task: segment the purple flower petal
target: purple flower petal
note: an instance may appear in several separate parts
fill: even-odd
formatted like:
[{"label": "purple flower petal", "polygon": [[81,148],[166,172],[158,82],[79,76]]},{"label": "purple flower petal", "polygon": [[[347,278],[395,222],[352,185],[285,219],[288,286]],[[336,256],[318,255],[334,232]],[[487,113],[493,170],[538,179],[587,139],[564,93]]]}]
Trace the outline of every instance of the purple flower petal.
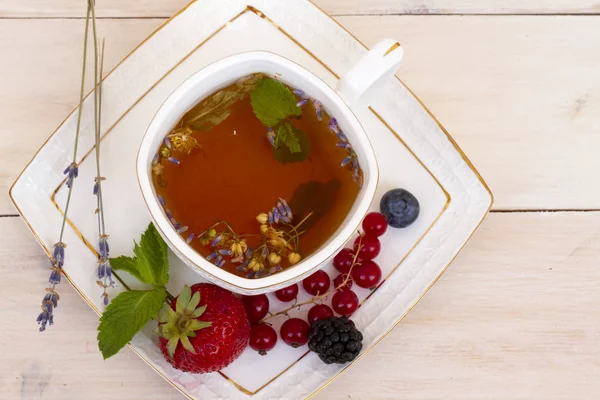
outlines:
[{"label": "purple flower petal", "polygon": [[308,97],[304,91],[298,89],[294,89],[293,92],[296,95],[302,98],[303,99],[308,99]]},{"label": "purple flower petal", "polygon": [[282,198],[280,198],[280,201],[283,205],[286,211],[286,214],[291,218],[293,217],[291,208],[289,206],[286,200]]},{"label": "purple flower petal", "polygon": [[177,158],[170,156],[172,157],[168,157],[167,160],[172,163],[178,165],[180,164],[180,162]]},{"label": "purple flower petal", "polygon": [[342,141],[346,142],[348,141],[346,136],[339,130],[335,132],[338,138]]},{"label": "purple flower petal", "polygon": [[49,283],[55,285],[60,283],[61,279],[61,274],[60,269],[53,269],[49,278]]},{"label": "purple flower petal", "polygon": [[322,121],[323,117],[322,108],[321,109],[321,104],[318,100],[314,100],[314,105],[316,112],[317,119],[320,121]]},{"label": "purple flower petal", "polygon": [[282,215],[282,216],[287,214],[287,212],[281,201],[280,200],[277,204],[277,208],[279,211],[280,215]]},{"label": "purple flower petal", "polygon": [[339,130],[339,128],[338,123],[336,118],[334,117],[329,120],[329,128],[333,131],[337,133]]},{"label": "purple flower petal", "polygon": [[224,237],[220,235],[216,237],[211,244],[213,246],[211,247],[216,247],[220,242],[223,238]]}]

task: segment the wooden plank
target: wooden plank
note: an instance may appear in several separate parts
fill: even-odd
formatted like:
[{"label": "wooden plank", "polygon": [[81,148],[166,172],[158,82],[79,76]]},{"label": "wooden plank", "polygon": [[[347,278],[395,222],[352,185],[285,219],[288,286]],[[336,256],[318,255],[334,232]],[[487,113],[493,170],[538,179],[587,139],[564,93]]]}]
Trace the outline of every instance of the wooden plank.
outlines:
[{"label": "wooden plank", "polygon": [[383,37],[394,37],[402,43],[406,51],[405,60],[398,74],[440,120],[480,171],[496,196],[495,209],[600,209],[600,180],[596,179],[596,171],[600,171],[600,157],[596,157],[600,144],[600,76],[597,69],[600,64],[600,17],[411,17],[343,17],[338,20],[370,47]]},{"label": "wooden plank", "polygon": [[[312,0],[315,4],[331,15],[402,14],[400,15],[449,14],[596,14],[600,11],[600,6],[596,0],[526,0],[518,1],[514,0],[501,2],[490,0],[455,0],[451,2],[439,0]],[[0,4],[0,17],[83,17],[85,12],[85,2],[81,0],[3,0]],[[133,0],[126,2],[118,0],[106,0],[97,4],[98,16],[126,18],[133,17],[169,17],[190,2],[188,0]]]},{"label": "wooden plank", "polygon": [[[600,251],[600,213],[512,213],[490,215],[459,257],[432,289],[395,330],[367,356],[319,395],[317,399],[398,399],[515,400],[519,399],[572,400],[593,398],[600,389],[600,318],[597,257]],[[127,349],[109,361],[103,361],[96,348],[97,317],[68,284],[60,285],[61,303],[56,312],[56,324],[41,336],[34,322],[48,274],[47,260],[19,218],[0,218],[0,277],[1,309],[4,329],[0,346],[0,384],[3,388],[2,398],[59,400],[72,399],[178,399],[183,398]]]},{"label": "wooden plank", "polygon": [[[414,90],[445,125],[489,183],[496,196],[495,209],[600,209],[600,182],[594,174],[600,169],[600,158],[596,156],[596,149],[600,148],[600,75],[596,72],[600,61],[599,17],[498,17],[396,16],[392,17],[339,17],[340,22],[369,46],[384,36],[399,38],[406,49],[406,59],[398,75]],[[9,186],[39,147],[77,103],[83,20],[5,20],[0,22],[0,70],[6,78],[0,88],[0,136],[0,154],[4,160],[0,175],[0,193],[7,193]],[[107,39],[107,68],[111,68],[164,20],[109,20],[99,21],[100,31]],[[15,212],[4,194],[0,198],[0,214]]]},{"label": "wooden plank", "polygon": [[373,352],[322,393],[322,399],[379,399],[510,400],[515,399],[574,400],[595,398],[600,389],[600,316],[598,283],[600,279],[597,257],[600,252],[600,213],[517,213],[513,214],[491,214],[461,254],[440,280],[407,317]]}]

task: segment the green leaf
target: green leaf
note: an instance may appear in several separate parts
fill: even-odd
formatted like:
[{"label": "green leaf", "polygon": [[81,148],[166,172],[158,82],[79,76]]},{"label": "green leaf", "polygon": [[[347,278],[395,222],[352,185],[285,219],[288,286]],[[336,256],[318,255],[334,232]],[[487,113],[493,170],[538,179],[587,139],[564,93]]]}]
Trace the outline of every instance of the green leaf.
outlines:
[{"label": "green leaf", "polygon": [[192,295],[191,294],[191,289],[189,286],[185,285],[184,286],[182,290],[177,298],[176,307],[176,312],[181,313],[186,307],[190,301]]},{"label": "green leaf", "polygon": [[136,242],[134,252],[136,256],[137,266],[137,270],[140,276],[140,280],[145,283],[158,286],[164,286],[168,281],[168,266],[167,245],[161,237],[152,222],[142,236],[139,246]]},{"label": "green leaf", "polygon": [[171,359],[173,359],[177,346],[179,342],[179,338],[177,337],[173,337],[168,341],[167,346],[168,353]]},{"label": "green leaf", "polygon": [[273,150],[273,154],[275,159],[283,164],[289,163],[302,162],[307,158],[310,152],[310,142],[306,134],[301,130],[296,128],[291,124],[289,122],[285,121],[278,126],[276,132],[275,146]]},{"label": "green leaf", "polygon": [[205,99],[186,113],[183,118],[183,123],[192,129],[206,131],[218,125],[227,119],[232,113],[231,107],[237,102],[243,100],[264,76],[263,74],[254,74],[237,82],[235,88],[224,89]]},{"label": "green leaf", "polygon": [[172,310],[171,306],[167,303],[159,312],[158,317],[158,321],[161,323],[166,323],[173,319],[176,315],[176,312]]},{"label": "green leaf", "polygon": [[276,133],[275,142],[274,147],[277,149],[283,145],[287,147],[291,153],[297,153],[301,151],[299,140],[297,136],[294,131],[298,129],[293,127],[290,123],[284,122],[278,126]]},{"label": "green leaf", "polygon": [[302,115],[302,109],[296,105],[298,101],[296,97],[289,88],[282,83],[272,78],[263,78],[250,93],[252,107],[256,116],[264,125],[272,127],[276,126],[279,122],[291,116],[296,116],[298,117]]},{"label": "green leaf", "polygon": [[194,310],[193,314],[193,318],[198,318],[206,311],[207,307],[207,305],[205,305],[200,307],[199,307]]},{"label": "green leaf", "polygon": [[326,182],[311,181],[300,185],[291,197],[289,204],[294,216],[296,222],[303,220],[309,213],[313,213],[302,225],[301,230],[308,230],[334,206],[337,193],[341,186],[339,179],[333,179]]},{"label": "green leaf", "polygon": [[196,354],[196,352],[193,346],[189,340],[188,336],[182,336],[180,339],[180,340],[182,344],[185,349],[193,354]]},{"label": "green leaf", "polygon": [[185,311],[192,314],[200,302],[200,292],[198,291],[196,292],[195,292],[185,309]]},{"label": "green leaf", "polygon": [[166,291],[162,288],[156,288],[151,290],[143,291],[134,290],[121,293],[110,302],[100,319],[100,323],[98,329],[98,345],[104,359],[111,357],[127,344],[150,320],[157,316],[166,298]]},{"label": "green leaf", "polygon": [[230,107],[238,101],[242,99],[243,94],[235,90],[223,90],[216,93],[210,97],[204,100],[185,114],[183,118],[183,123],[192,129],[205,131],[210,129],[224,121],[231,113]]},{"label": "green leaf", "polygon": [[125,271],[127,272],[142,282],[143,280],[137,268],[137,259],[125,256],[121,256],[116,258],[110,258],[109,261],[112,269],[118,271]]},{"label": "green leaf", "polygon": [[204,321],[202,321],[195,319],[190,322],[190,324],[188,328],[190,331],[196,331],[212,326],[212,322]]}]

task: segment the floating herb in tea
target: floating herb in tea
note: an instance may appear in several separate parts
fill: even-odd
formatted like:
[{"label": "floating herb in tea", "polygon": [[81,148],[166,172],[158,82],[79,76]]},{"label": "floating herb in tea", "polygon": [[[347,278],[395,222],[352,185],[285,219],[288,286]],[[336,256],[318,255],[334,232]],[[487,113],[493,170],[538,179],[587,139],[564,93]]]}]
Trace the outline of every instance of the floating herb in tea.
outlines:
[{"label": "floating herb in tea", "polygon": [[167,215],[174,227],[192,247],[215,265],[237,275],[249,278],[261,278],[276,273],[300,262],[319,249],[337,230],[354,203],[362,184],[362,172],[355,152],[336,121],[317,99],[311,99],[303,91],[291,88],[279,81],[261,74],[253,74],[207,97],[186,113],[169,134],[154,158],[152,167],[156,191]]}]

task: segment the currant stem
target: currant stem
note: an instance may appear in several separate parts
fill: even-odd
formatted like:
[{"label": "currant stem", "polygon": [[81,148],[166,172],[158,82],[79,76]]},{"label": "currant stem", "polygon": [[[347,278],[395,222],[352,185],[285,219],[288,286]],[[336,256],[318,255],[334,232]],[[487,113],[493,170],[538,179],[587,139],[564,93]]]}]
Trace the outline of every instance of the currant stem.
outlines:
[{"label": "currant stem", "polygon": [[338,290],[346,286],[346,285],[351,278],[352,269],[358,264],[358,255],[363,246],[362,245],[362,237],[364,236],[359,233],[360,237],[357,248],[354,255],[351,266],[342,283],[338,286],[329,291],[322,295],[317,295],[306,301],[301,303],[297,303],[286,309],[276,313],[271,314],[259,322],[263,323],[276,317],[282,315],[288,315],[288,312],[296,308],[300,308],[305,305],[312,304],[325,298],[334,293]]}]

